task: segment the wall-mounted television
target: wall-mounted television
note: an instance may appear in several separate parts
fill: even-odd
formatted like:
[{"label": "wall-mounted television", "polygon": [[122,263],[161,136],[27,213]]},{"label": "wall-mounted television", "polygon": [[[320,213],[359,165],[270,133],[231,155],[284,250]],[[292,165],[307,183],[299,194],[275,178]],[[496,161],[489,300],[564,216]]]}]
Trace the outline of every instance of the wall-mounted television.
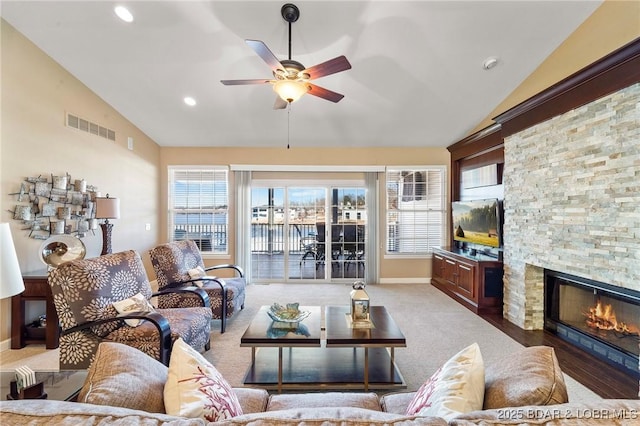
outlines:
[{"label": "wall-mounted television", "polygon": [[487,199],[467,201],[458,201],[452,202],[452,214],[453,240],[460,242],[464,245],[468,243],[492,247],[500,247],[501,219],[501,212],[499,199]]}]

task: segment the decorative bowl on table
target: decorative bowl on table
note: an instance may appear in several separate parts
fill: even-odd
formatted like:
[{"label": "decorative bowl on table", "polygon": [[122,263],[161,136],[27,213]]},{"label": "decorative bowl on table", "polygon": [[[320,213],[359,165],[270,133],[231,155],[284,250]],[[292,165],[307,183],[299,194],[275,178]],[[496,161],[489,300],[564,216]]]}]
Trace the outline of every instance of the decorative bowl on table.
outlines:
[{"label": "decorative bowl on table", "polygon": [[290,333],[297,335],[309,337],[310,333],[308,328],[305,324],[301,323],[285,323],[274,321],[267,330],[267,337],[274,339],[282,338],[286,336]]},{"label": "decorative bowl on table", "polygon": [[267,313],[273,321],[289,323],[297,323],[308,317],[311,313],[308,311],[303,311],[299,310],[299,303],[289,303],[284,306],[277,303],[274,303],[267,312]]}]

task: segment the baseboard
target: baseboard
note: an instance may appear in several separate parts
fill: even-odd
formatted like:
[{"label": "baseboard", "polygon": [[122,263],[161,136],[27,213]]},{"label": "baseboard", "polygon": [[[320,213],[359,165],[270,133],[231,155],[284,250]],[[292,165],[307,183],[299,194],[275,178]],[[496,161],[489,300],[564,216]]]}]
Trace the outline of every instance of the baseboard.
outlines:
[{"label": "baseboard", "polygon": [[7,339],[5,340],[0,342],[0,352],[8,350],[11,348],[11,339]]},{"label": "baseboard", "polygon": [[410,278],[383,278],[379,280],[379,284],[431,284],[431,277],[425,277],[427,278],[419,277],[414,277]]}]

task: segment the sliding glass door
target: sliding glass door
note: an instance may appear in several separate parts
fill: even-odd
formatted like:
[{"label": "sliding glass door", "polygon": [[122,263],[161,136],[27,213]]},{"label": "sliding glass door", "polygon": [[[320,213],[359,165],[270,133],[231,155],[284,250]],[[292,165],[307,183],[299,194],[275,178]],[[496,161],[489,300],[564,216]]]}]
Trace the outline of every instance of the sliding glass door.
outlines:
[{"label": "sliding glass door", "polygon": [[285,182],[278,186],[267,183],[253,182],[251,189],[251,256],[252,278],[253,282],[350,281],[364,278],[366,268],[365,241],[367,233],[366,206],[366,190],[363,185],[338,185],[330,183],[300,186],[298,182]]}]

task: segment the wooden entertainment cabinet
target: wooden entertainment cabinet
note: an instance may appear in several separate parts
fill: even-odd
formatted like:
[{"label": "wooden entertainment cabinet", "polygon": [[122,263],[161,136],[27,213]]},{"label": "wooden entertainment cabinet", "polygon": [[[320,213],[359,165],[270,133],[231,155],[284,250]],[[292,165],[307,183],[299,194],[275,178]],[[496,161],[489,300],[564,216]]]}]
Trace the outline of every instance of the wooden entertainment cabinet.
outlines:
[{"label": "wooden entertainment cabinet", "polygon": [[503,264],[501,260],[479,252],[472,254],[468,251],[456,248],[444,247],[433,249],[432,264],[432,284],[471,310],[476,313],[493,313],[502,314],[503,292]]}]

